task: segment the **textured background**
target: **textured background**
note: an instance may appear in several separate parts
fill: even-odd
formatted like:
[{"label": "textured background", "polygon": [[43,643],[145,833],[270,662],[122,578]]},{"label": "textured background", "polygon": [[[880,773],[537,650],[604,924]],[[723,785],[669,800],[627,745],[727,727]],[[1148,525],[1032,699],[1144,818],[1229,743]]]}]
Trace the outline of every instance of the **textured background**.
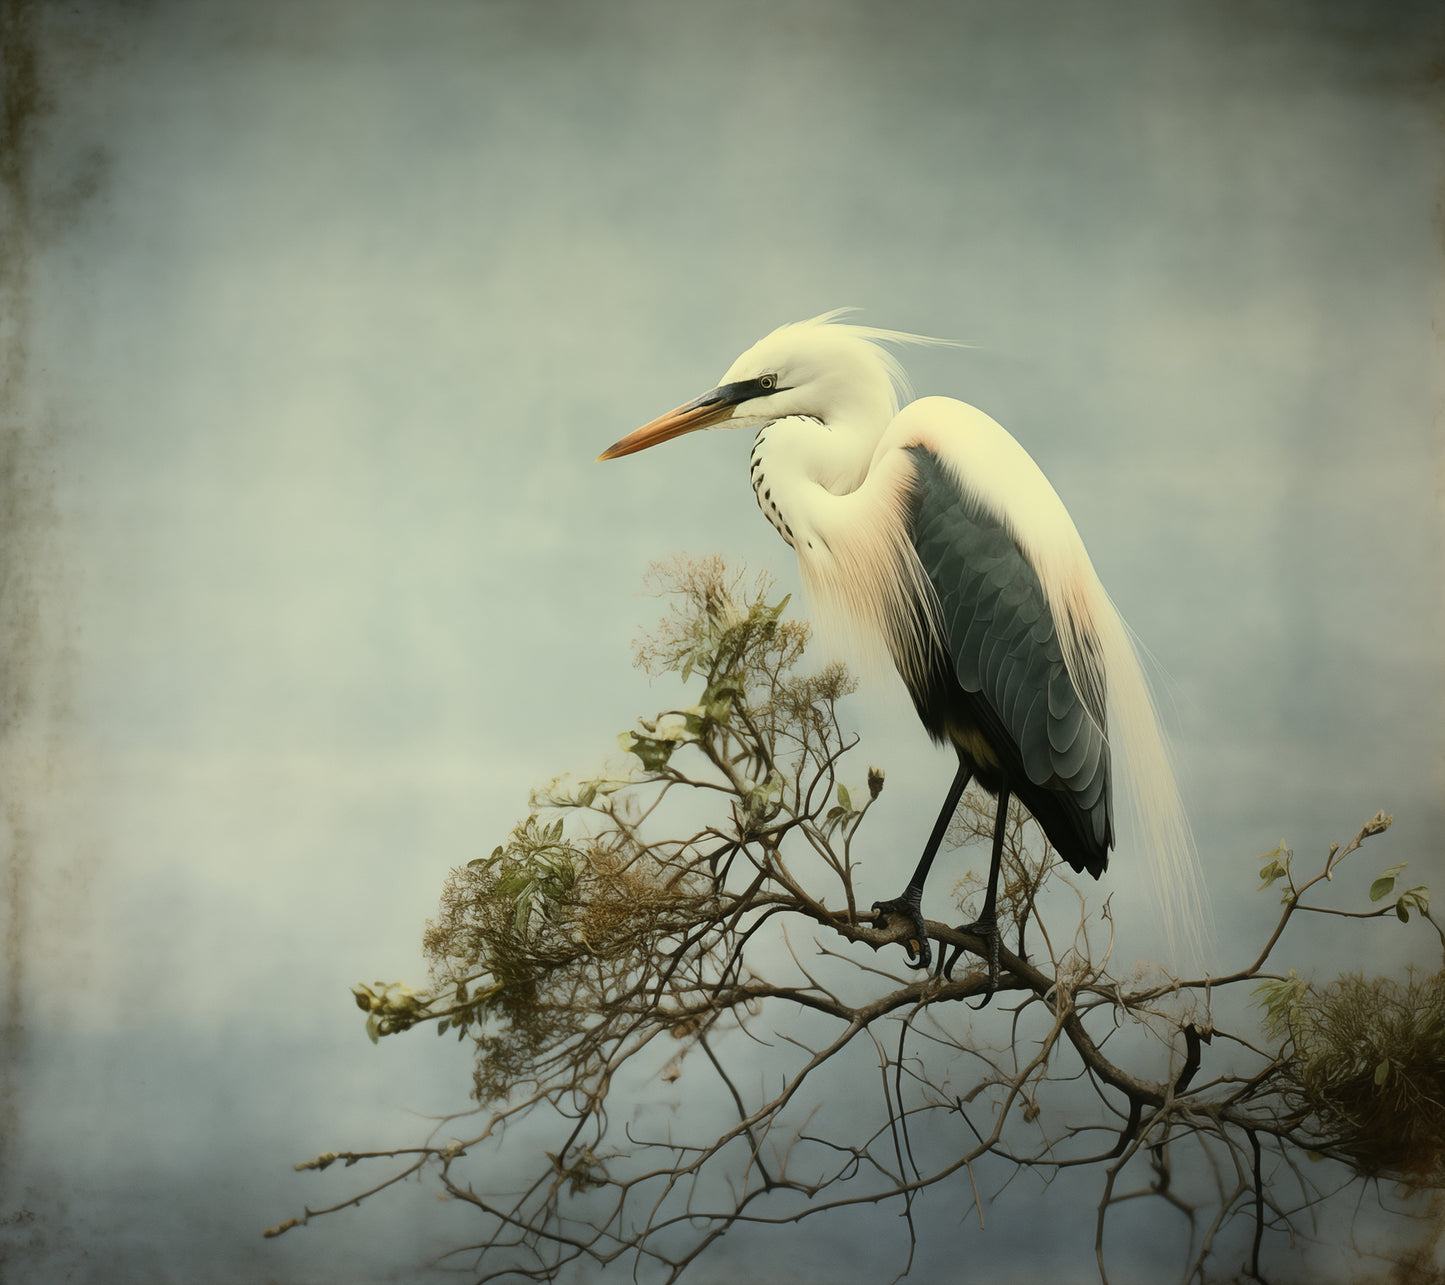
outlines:
[{"label": "textured background", "polygon": [[[466,1236],[466,1220],[415,1187],[269,1243],[259,1229],[347,1190],[289,1166],[324,1149],[413,1142],[427,1113],[465,1106],[466,1058],[450,1040],[367,1042],[347,991],[358,980],[422,977],[419,935],[446,869],[491,849],[523,811],[530,785],[599,762],[634,716],[673,702],[629,668],[629,641],[657,608],[636,593],[646,563],[675,549],[722,552],[797,585],[791,555],[754,511],[742,438],[706,433],[607,467],[592,458],[625,431],[708,388],[736,354],[778,323],[853,304],[866,321],[977,344],[903,354],[917,387],[982,405],[1028,446],[1069,506],[1118,605],[1168,674],[1185,789],[1219,922],[1218,968],[1232,967],[1272,913],[1250,860],[1284,837],[1309,861],[1381,807],[1398,815],[1376,865],[1406,860],[1440,886],[1442,756],[1440,437],[1442,26],[1438,5],[1354,3],[468,3],[9,3],[5,17],[3,591],[4,986],[0,1238],[15,1281],[389,1281]],[[887,683],[853,705],[866,756],[890,773],[872,828],[879,895],[896,892],[888,851],[916,852],[951,773]],[[931,1279],[967,1260],[993,1280],[1088,1276],[1090,1234],[1040,1245],[1036,1189],[1015,1187],[974,1230],[942,1201],[916,1270]],[[898,1220],[888,1211],[768,1244],[764,1260],[733,1238],[700,1280],[778,1273],[802,1280],[887,1279],[898,1266]],[[1404,931],[1318,937],[1289,961],[1330,971],[1395,967],[1412,953]],[[1154,949],[1125,850],[1109,877],[1130,958]]]}]

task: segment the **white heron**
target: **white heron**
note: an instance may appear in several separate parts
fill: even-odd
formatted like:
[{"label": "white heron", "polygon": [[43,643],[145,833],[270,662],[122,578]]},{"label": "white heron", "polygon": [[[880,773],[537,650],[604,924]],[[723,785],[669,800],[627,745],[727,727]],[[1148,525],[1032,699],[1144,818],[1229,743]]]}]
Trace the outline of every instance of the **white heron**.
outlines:
[{"label": "white heron", "polygon": [[1199,902],[1192,847],[1149,689],[1128,633],[1100,582],[1073,522],[1047,478],[1017,441],[984,412],[949,397],[925,397],[898,408],[908,386],[898,362],[879,342],[930,342],[918,336],[842,323],[842,310],[778,328],[743,353],[710,392],[650,422],[611,446],[598,459],[615,459],[702,428],[752,429],[751,484],[764,515],[796,552],[806,594],[827,621],[887,647],[930,737],[956,750],[959,768],[914,874],[899,897],[873,904],[880,925],[893,913],[909,922],[908,962],[926,969],[932,956],[921,910],[924,881],[970,778],[998,797],[990,870],[982,914],[968,929],[989,942],[989,991],[997,976],[996,896],[1008,801],[1016,795],[1073,870],[1101,876],[1114,840],[1111,748],[1123,751],[1156,895],[1170,923],[1197,934]]}]

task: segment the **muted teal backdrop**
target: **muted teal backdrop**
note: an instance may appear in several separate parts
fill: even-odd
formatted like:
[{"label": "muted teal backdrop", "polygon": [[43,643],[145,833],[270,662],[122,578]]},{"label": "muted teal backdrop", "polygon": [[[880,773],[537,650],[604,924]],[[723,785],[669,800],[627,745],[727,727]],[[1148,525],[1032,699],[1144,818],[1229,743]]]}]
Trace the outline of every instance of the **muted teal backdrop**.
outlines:
[{"label": "muted teal backdrop", "polygon": [[[263,1245],[259,1230],[321,1200],[319,1179],[288,1167],[326,1148],[411,1142],[425,1113],[465,1106],[465,1054],[433,1041],[368,1046],[347,992],[356,980],[422,977],[419,936],[446,870],[492,848],[523,812],[529,786],[600,760],[634,716],[673,703],[629,668],[629,641],[657,607],[636,594],[647,563],[676,549],[723,553],[797,585],[789,552],[752,510],[743,440],[709,433],[606,467],[592,459],[625,431],[708,388],[736,354],[778,323],[853,304],[865,321],[975,344],[905,353],[916,387],[981,405],[1025,443],[1066,500],[1118,605],[1168,676],[1183,781],[1220,926],[1219,967],[1231,966],[1271,913],[1249,860],[1284,837],[1310,855],[1384,808],[1398,815],[1387,854],[1441,880],[1441,22],[1435,6],[1265,3],[449,3],[175,3],[36,5],[27,20],[42,91],[27,116],[26,209],[6,249],[25,269],[11,337],[26,356],[6,406],[22,470],[8,477],[7,547],[34,603],[10,649],[24,696],[6,725],[8,1105],[0,1218],[17,1281],[397,1280],[467,1232],[466,1218],[418,1191]],[[950,772],[884,682],[854,707],[869,758],[890,772],[873,826],[881,895],[893,849],[916,852]],[[951,1278],[961,1252],[991,1281],[1086,1277],[1091,1237],[1038,1244],[1036,1193],[1019,1187],[967,1238],[947,1211],[919,1259],[919,1278]],[[886,1280],[899,1265],[896,1219],[888,1212],[758,1249],[724,1248],[702,1279]],[[1130,958],[1155,948],[1124,850],[1108,883]],[[1412,956],[1405,937],[1374,934],[1364,955],[1302,952],[1302,968],[1394,968]]]}]

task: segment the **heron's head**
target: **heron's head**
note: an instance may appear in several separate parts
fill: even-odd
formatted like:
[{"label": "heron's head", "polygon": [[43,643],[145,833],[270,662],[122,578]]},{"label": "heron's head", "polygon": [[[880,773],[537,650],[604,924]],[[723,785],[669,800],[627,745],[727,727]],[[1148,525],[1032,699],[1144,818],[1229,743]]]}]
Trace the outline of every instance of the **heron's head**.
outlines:
[{"label": "heron's head", "polygon": [[835,311],[810,320],[782,326],[749,348],[728,368],[716,387],[627,435],[599,456],[599,460],[616,459],[698,429],[756,427],[794,416],[812,417],[832,426],[850,425],[881,433],[897,409],[900,394],[906,391],[906,381],[894,357],[877,345],[879,340],[913,340],[914,336],[839,323]]}]

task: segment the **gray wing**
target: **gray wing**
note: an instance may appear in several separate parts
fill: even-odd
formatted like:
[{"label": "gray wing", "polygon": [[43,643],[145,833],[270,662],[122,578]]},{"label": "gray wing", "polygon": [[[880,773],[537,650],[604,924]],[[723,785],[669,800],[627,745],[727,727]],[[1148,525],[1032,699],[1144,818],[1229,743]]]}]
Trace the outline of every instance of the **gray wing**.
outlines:
[{"label": "gray wing", "polygon": [[1109,753],[1103,691],[1079,692],[1066,670],[1058,630],[1038,576],[1004,523],[960,490],[936,456],[922,446],[909,448],[916,469],[914,544],[937,598],[942,642],[960,706],[998,755],[1007,786],[1024,801],[1061,853],[1078,869],[1102,870],[1112,838]]}]

